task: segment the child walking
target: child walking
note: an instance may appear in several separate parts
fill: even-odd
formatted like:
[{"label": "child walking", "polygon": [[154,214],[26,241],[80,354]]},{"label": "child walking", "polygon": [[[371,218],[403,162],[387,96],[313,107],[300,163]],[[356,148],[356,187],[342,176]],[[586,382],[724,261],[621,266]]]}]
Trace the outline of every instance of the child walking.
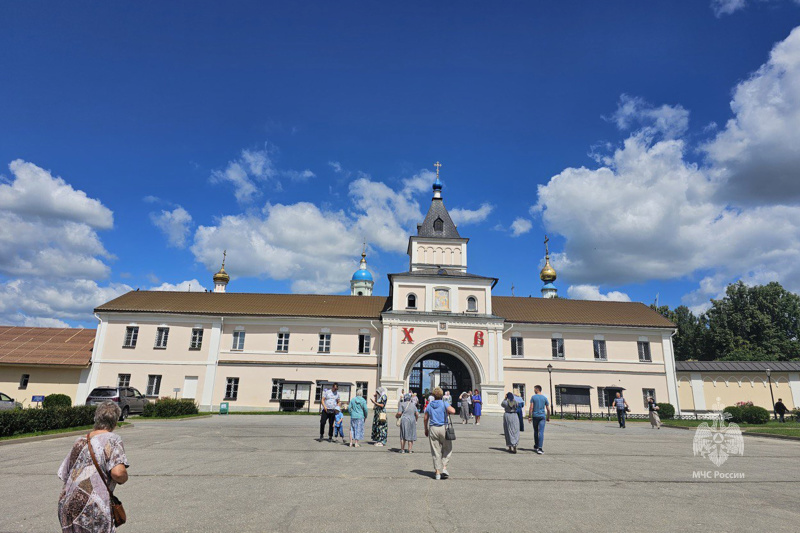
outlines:
[{"label": "child walking", "polygon": [[346,442],[345,441],[345,437],[343,431],[343,419],[344,417],[340,407],[338,405],[335,410],[334,436],[334,440],[338,437],[342,437],[342,443]]}]

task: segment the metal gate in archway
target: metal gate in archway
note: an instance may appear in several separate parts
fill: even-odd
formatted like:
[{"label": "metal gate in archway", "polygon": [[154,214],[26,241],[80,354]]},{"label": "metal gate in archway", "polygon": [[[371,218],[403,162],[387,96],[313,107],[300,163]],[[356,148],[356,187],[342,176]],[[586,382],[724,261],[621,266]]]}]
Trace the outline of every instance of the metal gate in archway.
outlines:
[{"label": "metal gate in archway", "polygon": [[[444,391],[450,391],[454,403],[454,407],[458,408],[458,398],[462,392],[474,390],[472,379],[468,370],[464,363],[456,357],[450,354],[438,352],[426,355],[413,365],[409,374],[409,392],[416,392],[424,406],[424,398],[423,394],[426,388],[430,388],[431,381],[436,381]],[[438,372],[437,378],[430,379],[430,372]]]}]

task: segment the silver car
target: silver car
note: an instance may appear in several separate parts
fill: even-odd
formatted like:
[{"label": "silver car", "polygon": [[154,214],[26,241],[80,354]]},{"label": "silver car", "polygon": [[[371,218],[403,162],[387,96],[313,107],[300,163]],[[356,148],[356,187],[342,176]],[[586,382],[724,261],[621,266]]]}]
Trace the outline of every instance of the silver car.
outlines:
[{"label": "silver car", "polygon": [[11,410],[16,408],[16,403],[14,399],[5,394],[0,393],[0,410]]},{"label": "silver car", "polygon": [[86,401],[86,405],[97,405],[109,400],[118,403],[121,410],[121,420],[125,420],[130,414],[142,414],[144,407],[149,402],[146,397],[133,387],[97,387],[91,391]]}]

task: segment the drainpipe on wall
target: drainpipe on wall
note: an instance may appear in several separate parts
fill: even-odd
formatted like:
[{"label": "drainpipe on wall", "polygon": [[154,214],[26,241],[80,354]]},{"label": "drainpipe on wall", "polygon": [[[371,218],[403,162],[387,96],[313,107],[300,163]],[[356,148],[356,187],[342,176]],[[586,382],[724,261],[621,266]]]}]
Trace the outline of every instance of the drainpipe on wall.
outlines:
[{"label": "drainpipe on wall", "polygon": [[676,329],[670,334],[670,349],[672,357],[672,366],[673,370],[672,374],[674,389],[676,393],[675,396],[675,409],[677,415],[681,415],[681,412],[679,396],[677,378],[677,368],[674,349],[673,338],[677,333],[679,331]]}]

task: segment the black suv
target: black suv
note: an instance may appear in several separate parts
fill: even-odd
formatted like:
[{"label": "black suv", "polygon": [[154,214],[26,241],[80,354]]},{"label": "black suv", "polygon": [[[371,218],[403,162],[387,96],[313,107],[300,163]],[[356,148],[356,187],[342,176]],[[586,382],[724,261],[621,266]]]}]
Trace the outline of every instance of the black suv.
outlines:
[{"label": "black suv", "polygon": [[118,403],[121,409],[121,415],[120,420],[124,420],[131,414],[142,414],[144,407],[149,402],[146,397],[133,387],[97,387],[91,391],[86,401],[86,405],[97,405],[109,400]]}]

